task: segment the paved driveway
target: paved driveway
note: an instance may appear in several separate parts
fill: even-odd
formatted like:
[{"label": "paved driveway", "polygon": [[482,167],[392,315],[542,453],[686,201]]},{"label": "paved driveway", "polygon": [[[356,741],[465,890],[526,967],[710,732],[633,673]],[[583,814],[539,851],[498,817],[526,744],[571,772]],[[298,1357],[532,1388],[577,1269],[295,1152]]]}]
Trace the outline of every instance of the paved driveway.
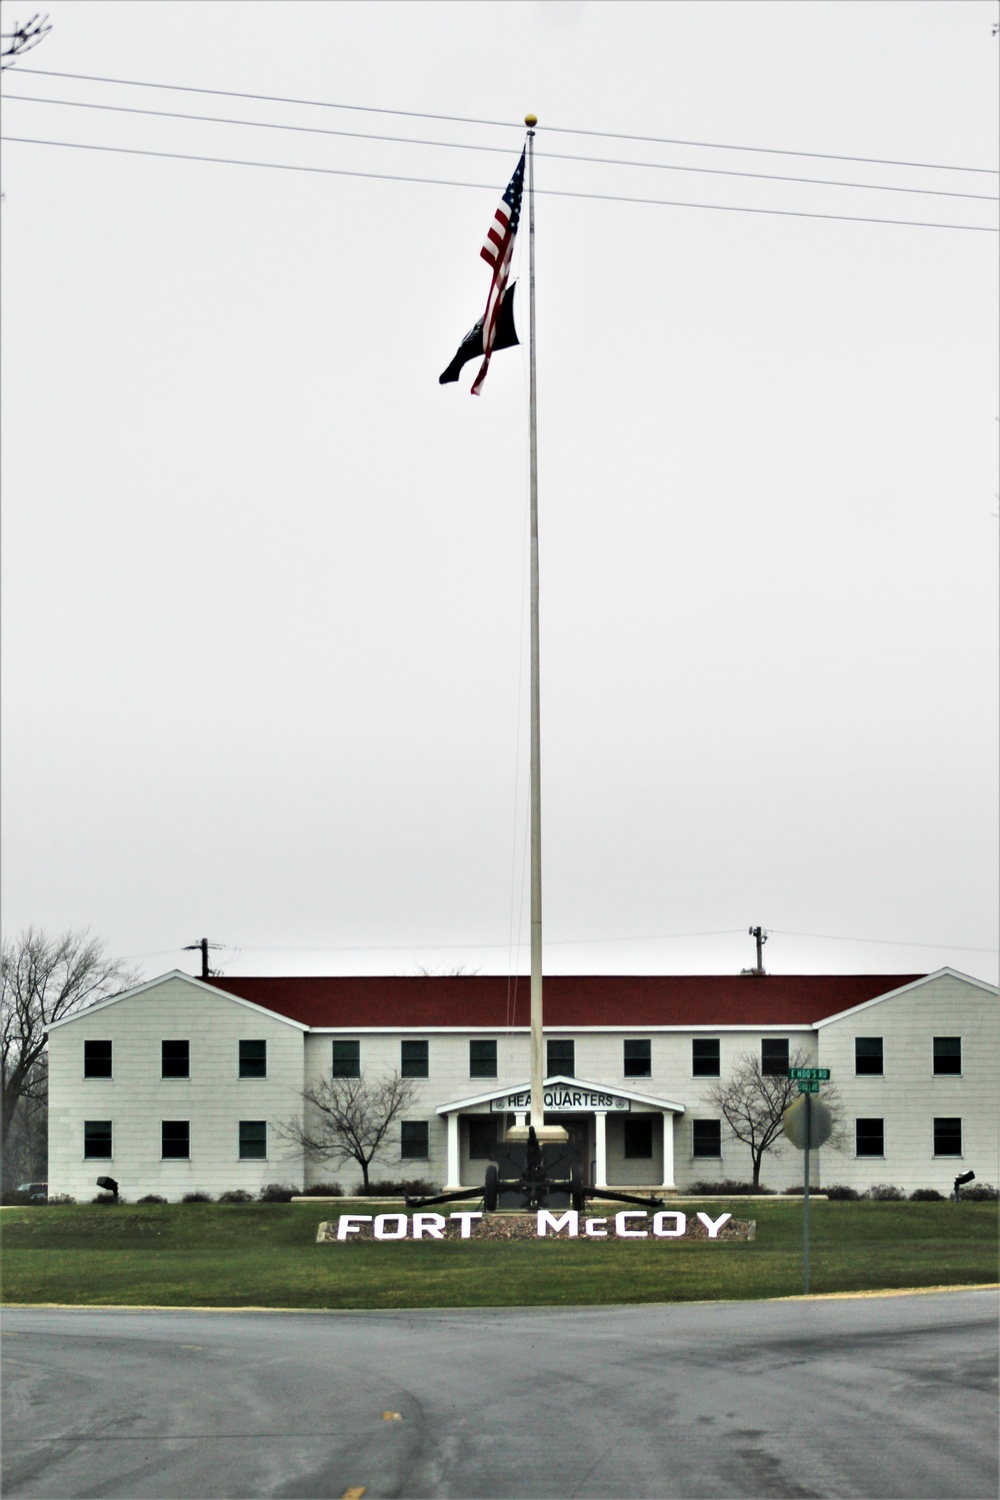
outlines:
[{"label": "paved driveway", "polygon": [[997,1493],[997,1293],[971,1292],[885,1298],[647,1307],[292,1314],[10,1309],[3,1316],[5,1496],[75,1497],[338,1497],[363,1487],[367,1497],[908,1497],[995,1497]]}]

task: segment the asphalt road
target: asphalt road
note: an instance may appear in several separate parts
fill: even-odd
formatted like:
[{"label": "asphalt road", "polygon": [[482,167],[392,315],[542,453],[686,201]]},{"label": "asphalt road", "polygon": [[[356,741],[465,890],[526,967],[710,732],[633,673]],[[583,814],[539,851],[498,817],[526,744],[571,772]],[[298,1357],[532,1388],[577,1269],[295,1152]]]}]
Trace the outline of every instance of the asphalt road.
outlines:
[{"label": "asphalt road", "polygon": [[998,1496],[998,1295],[992,1291],[882,1298],[609,1308],[340,1313],[274,1313],[7,1309],[3,1315],[4,1493],[6,1497],[241,1497],[382,1497],[841,1497],[991,1497]]}]

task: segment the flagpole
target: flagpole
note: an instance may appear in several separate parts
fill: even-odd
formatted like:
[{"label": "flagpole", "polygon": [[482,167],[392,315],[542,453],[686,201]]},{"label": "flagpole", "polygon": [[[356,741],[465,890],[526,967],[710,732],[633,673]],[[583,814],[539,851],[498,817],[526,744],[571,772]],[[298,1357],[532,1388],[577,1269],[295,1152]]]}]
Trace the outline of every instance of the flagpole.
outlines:
[{"label": "flagpole", "polygon": [[533,143],[537,118],[532,114],[526,115],[529,241],[529,420],[530,442],[530,760],[530,933],[531,965],[530,996],[530,1124],[539,1139],[567,1140],[567,1132],[558,1126],[544,1126],[544,1074],[541,846],[539,587],[537,432],[534,176]]},{"label": "flagpole", "polygon": [[540,780],[540,689],[537,446],[534,173],[533,150],[535,116],[527,115],[525,122],[528,127],[527,142],[529,228],[529,393],[530,463],[530,771],[530,1008],[531,1030],[530,1054],[531,1124],[537,1132],[544,1122],[543,1004]]}]

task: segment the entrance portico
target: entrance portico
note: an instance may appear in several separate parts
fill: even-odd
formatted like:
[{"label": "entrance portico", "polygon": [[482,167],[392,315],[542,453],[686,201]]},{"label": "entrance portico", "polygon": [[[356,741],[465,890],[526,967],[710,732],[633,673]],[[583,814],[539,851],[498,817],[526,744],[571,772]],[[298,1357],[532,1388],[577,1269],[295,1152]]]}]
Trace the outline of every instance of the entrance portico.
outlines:
[{"label": "entrance portico", "polygon": [[[674,1191],[674,1119],[685,1112],[682,1104],[622,1087],[611,1087],[563,1075],[553,1075],[543,1081],[545,1117],[569,1125],[579,1141],[585,1178],[597,1189],[609,1187],[609,1116],[612,1121],[612,1147],[620,1144],[624,1128],[620,1122],[652,1116],[653,1148],[651,1164],[660,1156],[659,1183],[642,1183]],[[447,1192],[462,1187],[462,1146],[461,1121],[464,1116],[500,1116],[508,1123],[525,1124],[530,1110],[530,1088],[528,1083],[496,1089],[443,1104],[436,1111],[447,1120]]]}]

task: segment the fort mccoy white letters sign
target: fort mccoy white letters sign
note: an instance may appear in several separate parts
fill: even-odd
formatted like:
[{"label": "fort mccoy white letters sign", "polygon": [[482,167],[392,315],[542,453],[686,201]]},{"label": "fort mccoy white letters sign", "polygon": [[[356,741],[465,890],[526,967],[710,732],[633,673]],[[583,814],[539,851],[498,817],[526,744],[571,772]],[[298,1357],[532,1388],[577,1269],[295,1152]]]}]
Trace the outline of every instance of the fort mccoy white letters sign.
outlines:
[{"label": "fort mccoy white letters sign", "polygon": [[[433,1212],[388,1213],[375,1216],[349,1213],[342,1214],[337,1223],[321,1224],[318,1239],[323,1242],[344,1242],[356,1236],[377,1241],[468,1239],[484,1237],[479,1223],[485,1218],[482,1212],[460,1211],[446,1215]],[[544,1210],[537,1211],[534,1230],[535,1238],[634,1239],[675,1240],[689,1235],[688,1219],[684,1212],[673,1210],[662,1210],[651,1214],[644,1210],[626,1210],[607,1217],[585,1216],[570,1208],[563,1212]],[[703,1211],[694,1216],[702,1228],[690,1230],[695,1237],[716,1240],[732,1215],[727,1212],[714,1219]],[[474,1233],[473,1224],[481,1231]]]}]

